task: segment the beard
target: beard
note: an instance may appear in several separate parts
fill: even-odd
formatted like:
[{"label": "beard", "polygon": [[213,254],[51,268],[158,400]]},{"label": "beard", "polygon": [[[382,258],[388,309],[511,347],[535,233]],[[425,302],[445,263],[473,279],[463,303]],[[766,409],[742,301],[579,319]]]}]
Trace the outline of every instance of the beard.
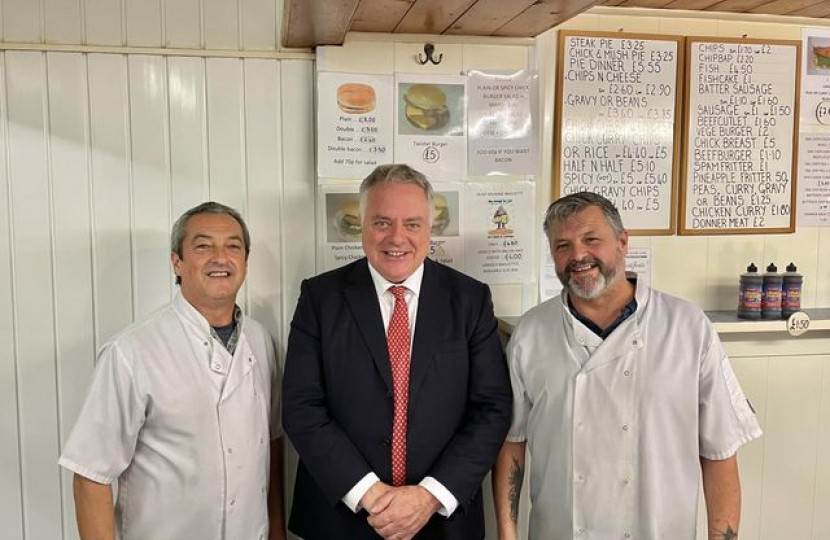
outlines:
[{"label": "beard", "polygon": [[[608,266],[601,261],[590,257],[586,257],[578,261],[572,261],[562,271],[557,270],[556,273],[565,290],[577,297],[586,300],[593,300],[603,295],[618,276],[619,270],[618,265]],[[580,272],[576,272],[575,269],[586,264],[594,264],[599,274],[588,276]]]}]

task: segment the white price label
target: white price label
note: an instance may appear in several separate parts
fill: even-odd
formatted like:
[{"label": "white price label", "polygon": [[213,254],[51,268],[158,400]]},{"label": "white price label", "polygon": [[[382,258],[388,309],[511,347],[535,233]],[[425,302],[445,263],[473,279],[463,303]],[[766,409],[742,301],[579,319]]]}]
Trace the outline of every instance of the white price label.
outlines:
[{"label": "white price label", "polygon": [[810,324],[810,319],[808,315],[801,311],[799,311],[792,314],[787,321],[787,330],[790,335],[797,336],[804,334],[808,331]]}]

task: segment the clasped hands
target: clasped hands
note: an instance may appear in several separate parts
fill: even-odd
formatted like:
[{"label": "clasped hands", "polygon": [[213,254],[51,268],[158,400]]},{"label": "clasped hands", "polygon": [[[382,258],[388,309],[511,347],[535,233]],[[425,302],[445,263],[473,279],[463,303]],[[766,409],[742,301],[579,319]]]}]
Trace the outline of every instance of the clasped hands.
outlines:
[{"label": "clasped hands", "polygon": [[409,540],[423,528],[433,514],[441,508],[440,502],[426,489],[417,485],[393,487],[378,480],[366,493],[361,500],[361,506],[369,512],[368,522],[380,536],[387,540]]}]

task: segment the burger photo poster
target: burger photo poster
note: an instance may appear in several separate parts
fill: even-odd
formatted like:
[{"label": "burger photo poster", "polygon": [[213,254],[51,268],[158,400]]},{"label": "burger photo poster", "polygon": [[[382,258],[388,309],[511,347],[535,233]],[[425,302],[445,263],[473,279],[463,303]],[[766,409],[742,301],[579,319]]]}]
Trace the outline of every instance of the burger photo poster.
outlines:
[{"label": "burger photo poster", "polygon": [[359,197],[357,184],[334,184],[321,187],[321,196],[317,198],[323,206],[318,213],[322,222],[318,224],[318,229],[321,233],[321,246],[318,261],[322,261],[323,267],[318,271],[326,271],[340,267],[363,257],[361,224],[359,216]]},{"label": "burger photo poster", "polygon": [[433,75],[429,76],[397,75],[395,85],[396,110],[395,117],[395,162],[406,163],[422,172],[432,181],[446,181],[459,180],[466,175],[467,162],[466,109],[466,81],[464,77]]},{"label": "burger photo poster", "polygon": [[453,183],[434,183],[433,187],[435,191],[435,207],[431,235],[430,249],[427,256],[433,260],[464,272],[464,252],[462,230],[463,217],[462,212],[463,193],[461,184]]},{"label": "burger photo poster", "polygon": [[527,181],[471,183],[466,185],[465,202],[465,258],[469,275],[487,283],[527,283],[533,280],[534,265],[533,248],[534,235],[533,212],[535,201],[535,183]]},{"label": "burger photo poster", "polygon": [[800,125],[830,125],[830,29],[804,28],[802,32],[802,68],[800,106]]},{"label": "burger photo poster", "polygon": [[317,92],[317,135],[318,139],[317,168],[319,178],[341,178],[354,179],[366,177],[376,166],[391,162],[393,153],[393,76],[324,72],[319,72]]}]

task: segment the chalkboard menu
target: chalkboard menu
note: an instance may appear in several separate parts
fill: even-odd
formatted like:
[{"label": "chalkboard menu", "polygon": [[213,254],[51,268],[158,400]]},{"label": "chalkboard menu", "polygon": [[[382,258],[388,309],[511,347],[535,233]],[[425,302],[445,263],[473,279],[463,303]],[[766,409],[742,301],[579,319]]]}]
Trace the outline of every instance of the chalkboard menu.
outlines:
[{"label": "chalkboard menu", "polygon": [[795,231],[795,218],[797,135],[800,52],[799,41],[781,41],[687,37],[687,56],[688,61],[686,94],[684,173],[681,194],[681,234],[784,233]]},{"label": "chalkboard menu", "polygon": [[615,33],[562,31],[559,38],[554,185],[553,199],[583,191],[596,192],[611,200],[620,211],[624,223],[632,234],[672,234],[675,229],[675,214],[679,168],[679,140],[678,90],[683,64],[682,37]]}]

